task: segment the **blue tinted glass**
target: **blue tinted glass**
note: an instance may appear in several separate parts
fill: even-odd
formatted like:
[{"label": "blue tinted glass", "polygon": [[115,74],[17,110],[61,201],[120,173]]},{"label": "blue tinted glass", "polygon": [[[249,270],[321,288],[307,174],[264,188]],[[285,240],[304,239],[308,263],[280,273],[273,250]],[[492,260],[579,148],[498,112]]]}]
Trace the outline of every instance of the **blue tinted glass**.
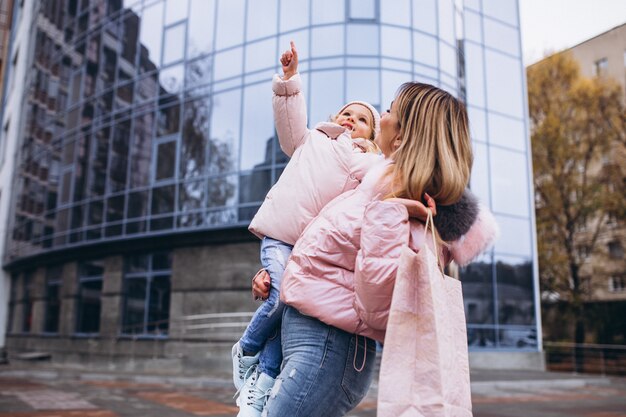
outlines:
[{"label": "blue tinted glass", "polygon": [[248,14],[246,30],[246,37],[249,41],[268,36],[273,35],[277,32],[277,19],[278,15],[277,4],[277,0],[256,0],[247,2],[247,14]]},{"label": "blue tinted glass", "polygon": [[[466,315],[466,320],[468,325],[477,324],[490,324],[494,323],[494,312],[493,263],[489,254],[480,257],[469,265],[460,269],[460,276],[463,288],[463,293]],[[470,341],[480,337],[477,333],[472,336],[468,335]],[[476,344],[481,345],[477,340]]]},{"label": "blue tinted glass", "polygon": [[492,196],[493,208],[496,212],[524,216],[529,216],[528,180],[527,161],[525,154],[492,147],[490,149],[490,175],[492,182]]},{"label": "blue tinted glass", "polygon": [[310,121],[308,126],[313,127],[320,121],[328,121],[330,116],[335,115],[342,105],[345,104],[343,92],[343,71],[320,71],[311,73]]},{"label": "blue tinted glass", "polygon": [[413,0],[413,4],[412,8],[413,12],[413,27],[422,31],[434,34],[437,34],[437,9],[436,0]]},{"label": "blue tinted glass", "polygon": [[487,139],[486,117],[485,119],[486,112],[485,111],[472,106],[468,106],[467,110],[469,119],[470,129],[472,139],[481,141],[486,143]]},{"label": "blue tinted glass", "polygon": [[186,26],[185,23],[170,27],[165,30],[164,41],[163,66],[164,65],[183,59],[185,50],[184,46]]},{"label": "blue tinted glass", "polygon": [[506,56],[494,51],[485,50],[486,66],[487,93],[488,105],[490,109],[516,117],[520,118],[524,117],[522,94],[522,66],[520,60]]},{"label": "blue tinted glass", "polygon": [[454,0],[440,0],[437,2],[438,10],[439,37],[444,40],[450,44],[455,44],[455,38],[454,17],[453,4]]},{"label": "blue tinted glass", "polygon": [[353,55],[379,55],[379,45],[378,26],[366,25],[350,24],[347,29],[348,36],[347,43],[348,54]]},{"label": "blue tinted glass", "polygon": [[364,19],[366,20],[375,19],[377,15],[376,6],[376,0],[349,0],[349,19]]},{"label": "blue tinted glass", "polygon": [[472,40],[481,43],[482,41],[482,35],[481,16],[477,13],[466,11],[464,16],[465,16],[464,24],[465,36],[466,40]]},{"label": "blue tinted glass", "polygon": [[288,1],[280,1],[280,25],[279,30],[282,32],[302,28],[308,26],[309,22],[309,0],[292,0]]},{"label": "blue tinted glass", "polygon": [[413,53],[415,61],[416,61],[422,64],[436,67],[438,64],[438,59],[437,42],[435,38],[418,32],[413,32]]},{"label": "blue tinted glass", "polygon": [[347,95],[346,102],[357,100],[368,102],[378,108],[380,104],[380,82],[379,71],[375,70],[347,70]]},{"label": "blue tinted glass", "polygon": [[218,81],[227,78],[228,78],[242,74],[243,58],[243,48],[237,48],[218,53],[215,55],[214,74],[214,80]]},{"label": "blue tinted glass", "polygon": [[246,72],[256,71],[262,69],[275,67],[278,63],[278,59],[276,56],[276,38],[272,38],[267,40],[247,44],[246,49]]},{"label": "blue tinted glass", "polygon": [[191,0],[188,24],[188,29],[187,52],[188,58],[194,57],[204,53],[207,53],[213,50],[213,38],[215,23],[214,25],[215,4],[215,0]]},{"label": "blue tinted glass", "polygon": [[518,0],[499,0],[497,1],[483,1],[483,13],[488,16],[493,17],[512,25],[517,26],[518,24]]},{"label": "blue tinted glass", "polygon": [[381,31],[381,35],[382,55],[385,56],[406,59],[410,59],[410,49],[407,48],[411,41],[410,37],[411,31],[399,28],[382,26]]},{"label": "blue tinted glass", "polygon": [[407,26],[407,27],[411,25],[411,0],[396,0],[391,4],[386,4],[383,2],[380,12],[380,19],[382,23],[388,23],[396,25]]},{"label": "blue tinted glass", "polygon": [[316,0],[311,2],[311,11],[313,24],[343,22],[345,19],[345,1],[329,0]]},{"label": "blue tinted glass", "polygon": [[188,1],[172,0],[166,0],[165,17],[165,25],[171,24],[187,18],[188,14]]},{"label": "blue tinted glass", "polygon": [[520,56],[520,42],[519,38],[520,34],[518,30],[507,25],[488,19],[483,19],[484,24],[485,44],[490,47],[516,56]]},{"label": "blue tinted glass", "polygon": [[272,161],[274,130],[274,122],[271,101],[271,86],[269,82],[247,87],[244,92],[242,143],[240,170],[257,169],[262,166],[266,166],[271,165]]},{"label": "blue tinted glass", "polygon": [[313,57],[332,56],[344,54],[344,44],[343,40],[344,36],[344,25],[337,25],[335,26],[329,26],[316,28],[312,29],[312,48],[311,52]]},{"label": "blue tinted glass", "polygon": [[496,256],[496,266],[498,314],[498,319],[500,324],[513,325],[530,325],[535,323],[534,287],[532,261],[528,258],[523,258],[504,256]]},{"label": "blue tinted glass", "polygon": [[231,46],[243,44],[244,25],[243,27],[244,17],[244,0],[219,0],[218,5],[218,9],[216,22],[217,26],[216,45],[216,49],[220,50]]},{"label": "blue tinted glass", "polygon": [[160,85],[162,89],[160,94],[170,94],[175,95],[181,92],[183,87],[184,77],[184,64],[181,63],[175,66],[160,71],[159,76]]},{"label": "blue tinted glass", "polygon": [[524,151],[526,148],[526,131],[523,121],[496,114],[489,114],[489,142],[517,150]]},{"label": "blue tinted glass", "polygon": [[531,256],[531,230],[530,221],[526,219],[515,218],[502,215],[496,215],[496,220],[500,229],[500,236],[495,245],[495,250],[496,254],[501,254],[509,256],[512,255],[527,257]]},{"label": "blue tinted glass", "polygon": [[240,126],[241,106],[241,90],[236,89],[228,92],[217,94],[213,97],[213,106],[211,122],[211,136],[212,142],[209,151],[209,166],[208,168],[210,173],[218,173],[231,171],[237,169],[237,162]]},{"label": "blue tinted glass", "polygon": [[471,174],[470,185],[472,191],[483,203],[488,205],[490,201],[489,174],[488,168],[487,147],[485,144],[475,142],[473,143],[474,157],[474,162]]},{"label": "blue tinted glass", "polygon": [[381,111],[385,111],[389,109],[399,87],[404,83],[411,80],[411,75],[406,73],[387,71],[382,71],[382,92]]},{"label": "blue tinted glass", "polygon": [[[467,100],[469,104],[481,107],[485,107],[485,91],[483,55],[483,48],[477,45],[467,42],[464,49],[465,55],[466,87]],[[482,140],[487,139],[483,135]]]},{"label": "blue tinted glass", "polygon": [[141,22],[140,39],[141,44],[146,48],[148,55],[148,59],[153,63],[161,63],[161,48],[163,29],[163,3],[159,2],[145,9],[143,13]]}]

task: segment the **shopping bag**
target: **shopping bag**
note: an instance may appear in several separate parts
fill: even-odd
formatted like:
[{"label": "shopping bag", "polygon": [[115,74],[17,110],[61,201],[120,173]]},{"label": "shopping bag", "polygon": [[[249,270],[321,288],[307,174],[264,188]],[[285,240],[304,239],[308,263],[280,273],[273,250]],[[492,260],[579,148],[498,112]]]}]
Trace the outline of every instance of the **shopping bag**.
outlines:
[{"label": "shopping bag", "polygon": [[466,325],[461,284],[458,280],[444,275],[438,263],[437,251],[431,215],[425,225],[425,236],[430,226],[433,237],[435,254],[425,243],[417,254],[407,247],[403,249],[399,263],[389,316],[380,369],[378,399],[378,417],[471,417],[472,413]]}]

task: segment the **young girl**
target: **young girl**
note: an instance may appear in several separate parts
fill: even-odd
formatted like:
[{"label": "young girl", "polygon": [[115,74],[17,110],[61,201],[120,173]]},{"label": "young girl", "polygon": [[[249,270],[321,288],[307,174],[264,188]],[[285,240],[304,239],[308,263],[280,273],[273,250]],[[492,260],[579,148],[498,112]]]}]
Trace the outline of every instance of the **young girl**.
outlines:
[{"label": "young girl", "polygon": [[279,296],[280,282],[293,245],[308,224],[330,200],[342,193],[355,188],[372,165],[383,158],[373,140],[380,128],[380,116],[372,105],[357,100],[344,105],[330,122],[319,122],[314,129],[307,129],[306,105],[301,89],[301,80],[297,72],[298,57],[295,45],[291,41],[291,49],[283,54],[280,60],[284,74],[281,79],[277,74],[273,80],[273,109],[276,128],[281,148],[291,158],[280,178],[268,193],[262,205],[250,224],[249,230],[262,239],[261,248],[261,264],[271,277],[271,289],[268,297],[255,313],[242,337],[232,348],[234,385],[242,392],[237,402],[240,407],[239,416],[260,416],[264,401],[264,395],[272,386],[279,371],[282,360],[280,337],[280,323],[283,307]]}]

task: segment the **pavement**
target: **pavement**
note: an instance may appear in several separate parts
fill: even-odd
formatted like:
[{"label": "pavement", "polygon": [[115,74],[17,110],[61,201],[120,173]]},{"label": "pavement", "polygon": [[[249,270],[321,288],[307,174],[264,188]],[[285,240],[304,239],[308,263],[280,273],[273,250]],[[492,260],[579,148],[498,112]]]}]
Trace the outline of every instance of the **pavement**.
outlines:
[{"label": "pavement", "polygon": [[[238,410],[233,401],[234,388],[228,375],[216,373],[199,376],[183,376],[92,371],[57,367],[44,364],[16,364],[0,365],[0,417],[149,417],[236,416]],[[626,378],[534,371],[472,370],[471,376],[474,417],[626,417]],[[367,396],[348,417],[376,417],[376,381]]]}]

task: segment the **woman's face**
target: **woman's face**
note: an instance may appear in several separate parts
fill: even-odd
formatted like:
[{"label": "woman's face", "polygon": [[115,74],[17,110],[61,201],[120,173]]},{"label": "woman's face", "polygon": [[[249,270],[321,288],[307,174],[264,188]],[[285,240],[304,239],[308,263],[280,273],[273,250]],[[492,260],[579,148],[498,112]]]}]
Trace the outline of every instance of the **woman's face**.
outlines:
[{"label": "woman's face", "polygon": [[375,141],[386,157],[388,157],[397,149],[400,144],[400,128],[396,102],[394,101],[391,106],[392,107],[381,115],[380,126],[380,133],[376,136]]}]

